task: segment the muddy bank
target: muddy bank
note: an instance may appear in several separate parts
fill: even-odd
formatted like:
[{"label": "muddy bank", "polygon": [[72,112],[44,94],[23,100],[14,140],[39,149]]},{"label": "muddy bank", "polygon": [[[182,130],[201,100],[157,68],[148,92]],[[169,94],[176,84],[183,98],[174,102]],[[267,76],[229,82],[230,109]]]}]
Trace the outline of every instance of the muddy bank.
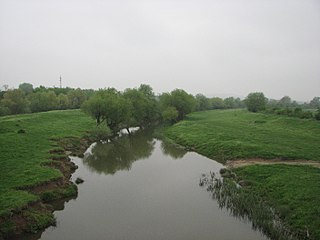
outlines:
[{"label": "muddy bank", "polygon": [[69,159],[68,155],[78,156],[82,156],[84,152],[94,140],[89,137],[84,138],[66,137],[68,138],[54,139],[50,139],[52,142],[52,149],[49,151],[50,155],[50,161],[43,166],[54,168],[58,170],[62,173],[62,176],[47,182],[42,182],[37,185],[20,188],[17,190],[23,190],[33,194],[39,197],[37,201],[30,203],[22,208],[18,209],[14,209],[4,216],[0,216],[0,239],[19,239],[23,233],[35,233],[51,225],[55,225],[55,219],[53,213],[55,209],[51,203],[59,199],[65,199],[77,196],[77,186],[69,179],[78,167]]}]

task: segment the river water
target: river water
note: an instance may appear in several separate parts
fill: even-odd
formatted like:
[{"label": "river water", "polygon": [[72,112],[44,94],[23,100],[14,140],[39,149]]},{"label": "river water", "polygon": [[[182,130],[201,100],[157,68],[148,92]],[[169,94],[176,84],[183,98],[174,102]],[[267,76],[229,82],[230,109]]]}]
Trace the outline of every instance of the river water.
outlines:
[{"label": "river water", "polygon": [[153,138],[149,132],[138,131],[129,136],[123,136],[111,142],[94,144],[86,151],[84,159],[73,157],[72,159],[79,167],[72,177],[74,181],[78,176],[85,180],[78,187],[79,192],[78,197],[66,203],[63,210],[55,212],[58,226],[46,228],[39,239],[48,240],[64,239],[71,240],[87,239],[134,240],[189,240],[202,239],[231,240],[235,239],[254,240],[268,239],[259,232],[252,229],[250,223],[229,215],[227,210],[218,208],[218,204],[204,188],[199,186],[199,180],[203,173],[217,172],[224,165],[193,152],[189,152]]}]

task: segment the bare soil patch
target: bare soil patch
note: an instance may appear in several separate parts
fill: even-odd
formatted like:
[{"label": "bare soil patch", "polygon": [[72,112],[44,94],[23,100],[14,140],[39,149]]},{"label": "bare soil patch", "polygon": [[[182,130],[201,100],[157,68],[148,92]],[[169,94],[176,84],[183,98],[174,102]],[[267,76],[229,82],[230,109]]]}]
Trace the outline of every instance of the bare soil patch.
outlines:
[{"label": "bare soil patch", "polygon": [[235,168],[240,167],[257,164],[263,165],[272,164],[279,164],[298,165],[308,165],[320,168],[320,162],[316,161],[304,160],[293,160],[273,159],[263,159],[256,158],[252,159],[244,159],[234,160],[230,160],[226,162],[226,166],[230,168]]}]

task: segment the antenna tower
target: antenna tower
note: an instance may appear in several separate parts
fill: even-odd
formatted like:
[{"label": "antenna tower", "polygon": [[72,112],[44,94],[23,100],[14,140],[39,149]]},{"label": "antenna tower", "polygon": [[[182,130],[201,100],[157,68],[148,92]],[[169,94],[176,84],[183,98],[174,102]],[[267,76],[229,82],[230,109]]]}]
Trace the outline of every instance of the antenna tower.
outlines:
[{"label": "antenna tower", "polygon": [[60,88],[62,88],[62,78],[60,74]]}]

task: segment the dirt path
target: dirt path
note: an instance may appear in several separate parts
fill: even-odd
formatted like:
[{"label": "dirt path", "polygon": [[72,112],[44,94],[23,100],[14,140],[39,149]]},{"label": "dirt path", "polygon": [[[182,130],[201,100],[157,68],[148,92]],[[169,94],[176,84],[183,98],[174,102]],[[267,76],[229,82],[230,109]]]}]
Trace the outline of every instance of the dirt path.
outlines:
[{"label": "dirt path", "polygon": [[262,159],[257,159],[259,158],[255,159],[238,159],[240,160],[227,161],[226,166],[230,168],[234,168],[251,165],[256,164],[266,165],[269,164],[279,164],[298,165],[309,165],[320,168],[320,162],[315,161],[299,160],[288,160],[272,159],[268,160]]}]

